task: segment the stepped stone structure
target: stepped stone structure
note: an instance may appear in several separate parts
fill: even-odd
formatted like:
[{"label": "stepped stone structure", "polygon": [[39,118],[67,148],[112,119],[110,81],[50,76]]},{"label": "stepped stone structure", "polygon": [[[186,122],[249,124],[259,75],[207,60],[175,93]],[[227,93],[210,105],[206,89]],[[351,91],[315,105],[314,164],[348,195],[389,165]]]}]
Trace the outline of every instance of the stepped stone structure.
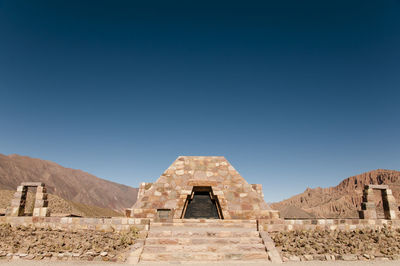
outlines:
[{"label": "stepped stone structure", "polygon": [[34,203],[33,216],[39,216],[46,217],[50,216],[50,211],[48,207],[47,193],[46,188],[44,183],[40,182],[23,182],[19,187],[18,185],[17,190],[11,202],[11,206],[7,208],[6,212],[6,216],[25,216],[25,208],[28,189],[30,187],[36,187],[35,201]]},{"label": "stepped stone structure", "polygon": [[398,206],[395,199],[389,186],[385,185],[365,185],[363,193],[363,201],[361,205],[362,209],[359,213],[361,219],[378,219],[377,214],[375,202],[376,200],[374,193],[374,190],[380,190],[381,192],[385,219],[392,220],[397,218],[396,214]]},{"label": "stepped stone structure", "polygon": [[145,244],[138,259],[142,262],[162,261],[190,262],[197,262],[224,261],[225,263],[238,261],[259,262],[266,262],[269,260],[276,263],[282,262],[279,254],[267,232],[259,232],[257,228],[257,224],[256,220],[236,220],[202,219],[175,219],[170,222],[152,222],[148,234]]},{"label": "stepped stone structure", "polygon": [[173,163],[160,177],[155,183],[142,183],[139,189],[138,200],[131,209],[127,211],[127,216],[138,218],[167,219],[198,218],[231,219],[268,219],[279,218],[279,212],[271,209],[263,199],[262,186],[258,184],[248,184],[245,180],[223,156],[180,156]]}]

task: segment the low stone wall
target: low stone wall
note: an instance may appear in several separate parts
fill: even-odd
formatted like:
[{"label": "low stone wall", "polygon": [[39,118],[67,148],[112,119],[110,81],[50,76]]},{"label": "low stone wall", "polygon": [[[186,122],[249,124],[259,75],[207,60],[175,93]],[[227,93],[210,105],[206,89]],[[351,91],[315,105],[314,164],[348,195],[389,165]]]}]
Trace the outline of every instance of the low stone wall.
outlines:
[{"label": "low stone wall", "polygon": [[2,216],[0,219],[0,224],[9,224],[12,226],[33,226],[37,228],[48,228],[66,230],[93,230],[106,232],[123,231],[129,231],[131,227],[135,227],[138,231],[148,231],[150,219],[128,218],[121,217],[103,218],[93,218],[71,217],[18,217]]},{"label": "low stone wall", "polygon": [[[317,219],[295,220],[269,219],[267,220],[258,220],[259,231],[269,231],[276,245],[281,248],[281,254],[284,260],[352,260],[387,259],[400,259],[400,220],[370,219]],[[45,230],[61,230],[65,232],[83,231],[116,233],[121,232],[129,232],[133,228],[140,232],[138,238],[145,238],[149,229],[151,220],[146,218],[126,218],[122,217],[102,218],[60,217],[19,217],[1,216],[0,224],[9,225],[13,228],[33,228]],[[68,251],[62,253],[49,251],[43,256],[60,259],[84,259],[114,260],[116,254],[105,255],[104,251],[85,250],[80,252]],[[17,257],[25,257],[32,254],[18,251],[5,253],[0,253],[0,258]],[[122,261],[126,259],[125,255],[117,260]],[[43,257],[36,254],[37,258]],[[374,249],[374,252],[367,252]],[[23,229],[27,231],[32,229]]]},{"label": "low stone wall", "polygon": [[385,226],[390,226],[393,228],[400,228],[400,220],[372,219],[323,219],[285,220],[281,220],[274,219],[270,220],[259,220],[259,225],[260,229],[269,232],[285,231],[298,230],[313,230],[317,229],[336,230],[345,230],[370,229],[379,229]]},{"label": "low stone wall", "polygon": [[[27,226],[44,227],[48,228],[59,229],[83,230],[87,229],[107,232],[116,231],[127,231],[133,226],[140,231],[148,231],[151,219],[145,218],[129,218],[123,217],[101,218],[67,217],[18,217],[0,216],[0,223],[6,223],[16,227],[20,225]],[[300,230],[313,230],[317,229],[338,230],[374,229],[379,229],[385,226],[389,226],[393,228],[400,228],[400,220],[370,219],[316,219],[294,220],[270,219],[258,220],[259,229],[269,232]]]}]

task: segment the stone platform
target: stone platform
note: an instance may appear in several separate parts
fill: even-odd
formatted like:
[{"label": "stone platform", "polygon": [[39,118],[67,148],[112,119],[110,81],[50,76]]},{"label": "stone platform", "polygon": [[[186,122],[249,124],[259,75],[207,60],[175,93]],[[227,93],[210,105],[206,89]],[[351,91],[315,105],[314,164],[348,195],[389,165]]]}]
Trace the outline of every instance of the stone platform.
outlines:
[{"label": "stone platform", "polygon": [[[139,262],[159,262],[163,261],[174,262],[233,262],[238,261],[261,262],[269,262],[267,261],[282,262],[278,253],[274,253],[275,249],[268,240],[268,236],[262,235],[258,232],[257,220],[226,220],[194,219],[174,219],[173,221],[167,222],[151,222],[149,232],[144,244],[143,250],[139,258]],[[267,234],[265,231],[261,234]]]}]

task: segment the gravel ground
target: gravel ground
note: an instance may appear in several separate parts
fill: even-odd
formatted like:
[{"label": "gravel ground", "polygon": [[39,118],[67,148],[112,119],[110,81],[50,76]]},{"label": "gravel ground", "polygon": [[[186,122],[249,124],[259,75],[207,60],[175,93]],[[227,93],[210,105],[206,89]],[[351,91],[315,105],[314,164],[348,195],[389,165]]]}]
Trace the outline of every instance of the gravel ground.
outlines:
[{"label": "gravel ground", "polygon": [[[289,262],[281,264],[263,263],[251,263],[247,262],[239,263],[231,264],[233,263],[198,263],[182,264],[185,265],[208,266],[208,265],[223,266],[242,266],[246,265],[255,266],[275,266],[279,265],[284,266],[317,266],[321,265],[325,266],[342,266],[346,265],[355,266],[368,266],[372,265],[377,266],[400,266],[400,261],[354,261],[350,262],[340,261],[331,262],[317,261],[311,262]],[[79,262],[75,261],[67,262],[45,261],[35,261],[17,260],[12,261],[0,261],[0,265],[25,266],[41,266],[56,265],[60,266],[79,265],[88,265],[93,266],[97,265],[101,266],[110,265],[129,265],[127,264],[114,263],[84,262]],[[178,265],[181,263],[140,263],[139,266],[148,266],[171,265]]]}]

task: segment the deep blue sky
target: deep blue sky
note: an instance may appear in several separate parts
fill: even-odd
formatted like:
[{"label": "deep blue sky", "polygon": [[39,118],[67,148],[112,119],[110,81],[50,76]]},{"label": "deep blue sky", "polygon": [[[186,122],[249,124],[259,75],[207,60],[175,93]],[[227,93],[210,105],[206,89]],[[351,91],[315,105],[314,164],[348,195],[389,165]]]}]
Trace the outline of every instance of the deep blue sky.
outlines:
[{"label": "deep blue sky", "polygon": [[0,1],[0,153],[7,154],[15,153],[54,161],[66,167],[81,169],[106,179],[137,187],[141,181],[154,181],[180,155],[224,155],[249,183],[263,183],[266,201],[277,201],[303,191],[307,187],[335,185],[346,177],[379,168],[400,169],[400,0],[378,1],[181,1]]}]

